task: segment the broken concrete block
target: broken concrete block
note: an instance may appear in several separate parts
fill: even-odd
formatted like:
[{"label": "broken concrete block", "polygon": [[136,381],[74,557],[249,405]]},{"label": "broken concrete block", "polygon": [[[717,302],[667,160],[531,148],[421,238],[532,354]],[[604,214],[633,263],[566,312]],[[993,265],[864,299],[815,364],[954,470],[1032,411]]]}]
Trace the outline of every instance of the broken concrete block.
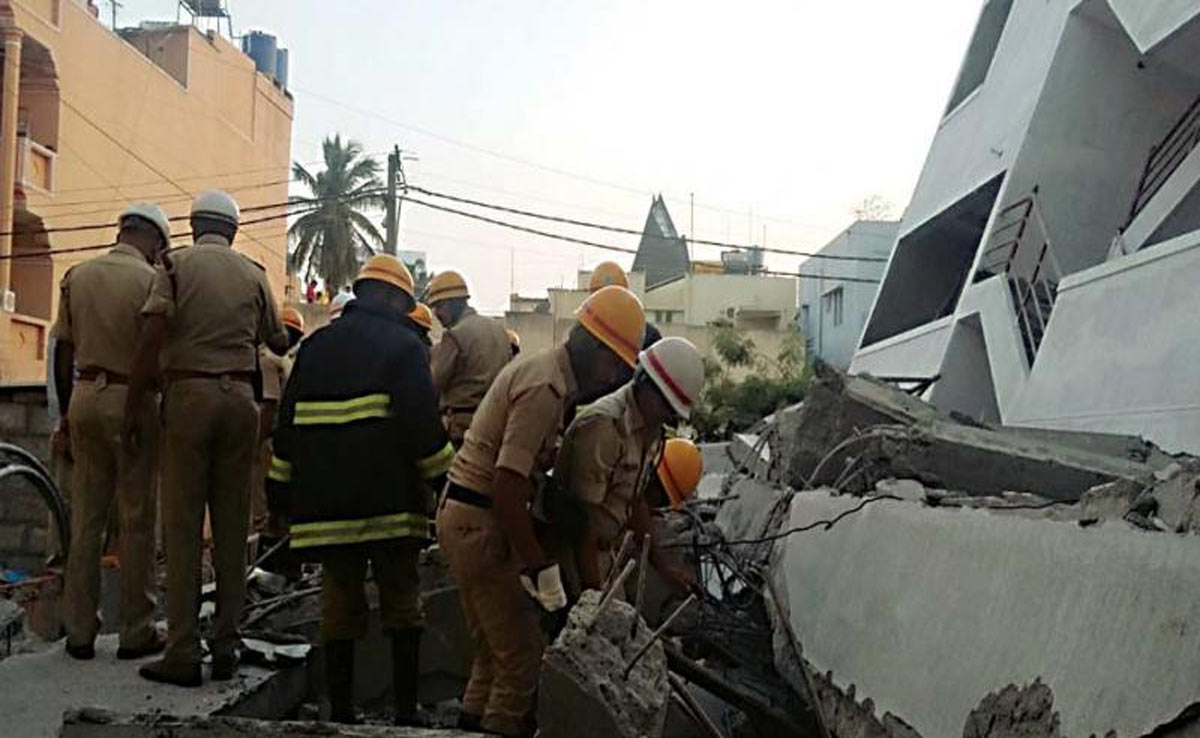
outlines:
[{"label": "broken concrete block", "polygon": [[1025,687],[1009,685],[997,692],[989,693],[968,717],[962,733],[963,738],[1057,738],[1061,735],[1059,714],[1054,709],[1054,696],[1052,690],[1036,678],[1033,683]]},{"label": "broken concrete block", "polygon": [[414,728],[368,725],[338,725],[327,723],[282,722],[223,717],[180,716],[158,713],[124,715],[97,709],[70,710],[62,718],[61,738],[345,738],[462,738],[481,734],[446,729]]},{"label": "broken concrete block", "polygon": [[729,453],[729,442],[719,442],[717,443],[703,443],[697,444],[702,456],[702,467],[705,474],[724,474],[733,470],[733,463]]},{"label": "broken concrete block", "polygon": [[666,658],[660,642],[653,643],[626,675],[626,667],[649,639],[650,631],[631,606],[617,598],[611,599],[597,618],[600,593],[589,589],[570,612],[567,625],[545,653],[539,687],[538,720],[540,734],[546,738],[655,738],[661,735],[666,717],[669,693]]},{"label": "broken concrete block", "polygon": [[714,522],[726,540],[739,540],[759,537],[764,534],[778,502],[785,493],[777,487],[749,477],[745,477],[738,480],[730,490],[731,498],[725,501],[718,512]]},{"label": "broken concrete block", "polygon": [[1087,489],[1117,479],[1142,479],[1151,477],[1156,468],[1142,461],[1149,452],[1139,454],[1128,450],[1127,446],[1145,447],[1141,439],[1075,433],[1069,434],[1014,428],[997,429],[966,423],[896,389],[866,377],[848,377],[827,367],[820,369],[802,404],[778,413],[778,433],[773,436],[772,473],[781,482],[798,489],[835,483],[847,473],[849,464],[868,464],[870,473],[862,476],[868,484],[882,476],[917,479],[927,484],[985,496],[1009,491],[1032,492],[1057,500],[1077,500]]}]

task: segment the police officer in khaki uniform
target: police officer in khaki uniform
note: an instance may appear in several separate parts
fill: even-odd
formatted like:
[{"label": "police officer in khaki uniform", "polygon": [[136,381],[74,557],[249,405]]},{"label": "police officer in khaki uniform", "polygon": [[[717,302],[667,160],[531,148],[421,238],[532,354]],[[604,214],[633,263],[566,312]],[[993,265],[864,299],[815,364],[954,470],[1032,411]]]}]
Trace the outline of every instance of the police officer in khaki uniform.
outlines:
[{"label": "police officer in khaki uniform", "polygon": [[135,202],[119,218],[118,245],[107,253],[70,269],[62,278],[59,311],[52,335],[58,342],[53,370],[62,414],[57,436],[69,439],[75,462],[72,487],[72,541],[65,578],[64,624],[67,632],[66,653],[77,659],[92,659],[98,626],[99,562],[105,529],[115,497],[120,523],[120,643],[117,658],[132,659],[161,651],[164,643],[152,625],[154,610],[155,488],[157,409],[153,398],[148,396],[135,407],[147,431],[146,444],[128,452],[121,448],[120,437],[130,371],[142,321],[140,311],[151,290],[154,274],[153,264],[170,243],[169,219],[157,205]]},{"label": "police officer in khaki uniform", "polygon": [[[142,311],[146,320],[131,379],[130,402],[141,402],[161,361],[165,379],[163,435],[162,503],[167,555],[168,639],[163,659],[140,667],[139,674],[148,679],[184,686],[201,685],[201,650],[198,629],[201,550],[206,506],[211,520],[217,591],[211,677],[222,681],[235,675],[238,626],[245,595],[245,553],[249,519],[248,481],[256,447],[258,418],[254,389],[257,345],[264,343],[278,354],[286,351],[289,343],[263,270],[230,247],[240,221],[237,205],[227,193],[211,189],[195,198],[190,216],[195,245],[166,254],[155,276],[154,288]],[[137,449],[147,443],[145,426],[128,406],[123,434],[126,444]]]},{"label": "police officer in khaki uniform", "polygon": [[623,288],[612,286],[591,295],[580,309],[578,322],[563,345],[523,357],[505,367],[486,394],[450,470],[446,492],[437,517],[438,542],[460,590],[465,617],[477,648],[464,698],[461,726],[512,736],[526,735],[544,646],[536,603],[549,612],[567,605],[558,566],[547,557],[536,539],[527,505],[533,493],[533,474],[550,468],[567,407],[598,396],[627,380],[643,338],[644,312],[635,295]]},{"label": "police officer in khaki uniform", "polygon": [[304,335],[305,327],[303,316],[294,307],[286,307],[279,314],[289,338],[289,350],[282,356],[276,354],[265,346],[260,346],[258,355],[259,367],[262,378],[261,399],[259,405],[259,445],[251,475],[251,530],[260,535],[259,551],[263,551],[276,543],[287,531],[268,528],[269,518],[265,486],[272,453],[272,434],[276,426],[278,410],[293,362],[295,350]]},{"label": "police officer in khaki uniform", "polygon": [[426,301],[444,328],[440,342],[432,349],[431,366],[443,418],[452,442],[456,447],[461,445],[474,413],[500,370],[511,360],[512,353],[507,334],[499,322],[477,314],[469,305],[469,291],[461,275],[452,270],[436,274],[430,283]]},{"label": "police officer in khaki uniform", "polygon": [[555,468],[555,479],[566,493],[575,495],[587,505],[587,524],[574,553],[580,589],[599,589],[609,573],[625,530],[630,528],[640,541],[643,536],[651,536],[650,561],[664,579],[681,590],[695,589],[695,576],[662,556],[654,541],[649,505],[644,494],[659,455],[663,427],[688,418],[702,387],[704,371],[702,360],[694,345],[682,338],[668,337],[641,351],[633,381],[582,410],[567,429]]}]

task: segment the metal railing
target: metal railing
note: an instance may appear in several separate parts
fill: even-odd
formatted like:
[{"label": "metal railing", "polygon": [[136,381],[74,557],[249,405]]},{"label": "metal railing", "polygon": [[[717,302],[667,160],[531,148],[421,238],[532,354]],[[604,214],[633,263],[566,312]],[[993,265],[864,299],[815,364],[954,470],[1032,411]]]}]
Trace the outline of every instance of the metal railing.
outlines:
[{"label": "metal railing", "polygon": [[981,258],[979,273],[1004,274],[1013,303],[1027,361],[1032,366],[1047,328],[1054,305],[1062,272],[1054,253],[1037,198],[1038,188],[1034,187],[1030,194],[1005,208],[997,214],[988,247]]},{"label": "metal railing", "polygon": [[1197,97],[1178,120],[1160,143],[1151,148],[1150,154],[1141,176],[1125,227],[1131,223],[1200,142],[1200,97]]}]

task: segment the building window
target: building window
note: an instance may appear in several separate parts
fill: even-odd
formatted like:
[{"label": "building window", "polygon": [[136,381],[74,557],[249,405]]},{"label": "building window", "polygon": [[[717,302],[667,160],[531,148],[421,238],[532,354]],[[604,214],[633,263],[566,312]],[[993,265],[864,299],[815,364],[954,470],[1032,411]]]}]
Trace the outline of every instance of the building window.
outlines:
[{"label": "building window", "polygon": [[664,323],[673,323],[673,317],[674,311],[665,311],[665,318]]},{"label": "building window", "polygon": [[988,0],[982,11],[946,110],[947,115],[954,110],[973,92],[983,84],[991,65],[1011,10],[1013,0]]},{"label": "building window", "polygon": [[824,302],[823,311],[831,317],[832,326],[839,326],[843,323],[844,296],[844,292],[843,288],[839,287],[825,294],[822,298]]},{"label": "building window", "polygon": [[806,304],[801,306],[800,313],[800,324],[803,331],[808,332],[810,328],[809,319],[810,321],[810,310],[809,305]]}]

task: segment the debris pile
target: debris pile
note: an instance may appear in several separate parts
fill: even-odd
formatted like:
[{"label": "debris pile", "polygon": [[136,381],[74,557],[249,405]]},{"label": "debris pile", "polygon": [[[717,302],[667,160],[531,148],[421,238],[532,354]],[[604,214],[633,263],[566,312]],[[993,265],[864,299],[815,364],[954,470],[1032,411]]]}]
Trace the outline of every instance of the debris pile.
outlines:
[{"label": "debris pile", "polygon": [[631,738],[660,735],[665,721],[670,687],[667,677],[667,662],[661,643],[652,642],[652,633],[633,606],[614,596],[602,601],[601,593],[589,589],[570,612],[566,626],[544,656],[539,690],[538,723],[543,735],[582,738],[612,736]]}]

